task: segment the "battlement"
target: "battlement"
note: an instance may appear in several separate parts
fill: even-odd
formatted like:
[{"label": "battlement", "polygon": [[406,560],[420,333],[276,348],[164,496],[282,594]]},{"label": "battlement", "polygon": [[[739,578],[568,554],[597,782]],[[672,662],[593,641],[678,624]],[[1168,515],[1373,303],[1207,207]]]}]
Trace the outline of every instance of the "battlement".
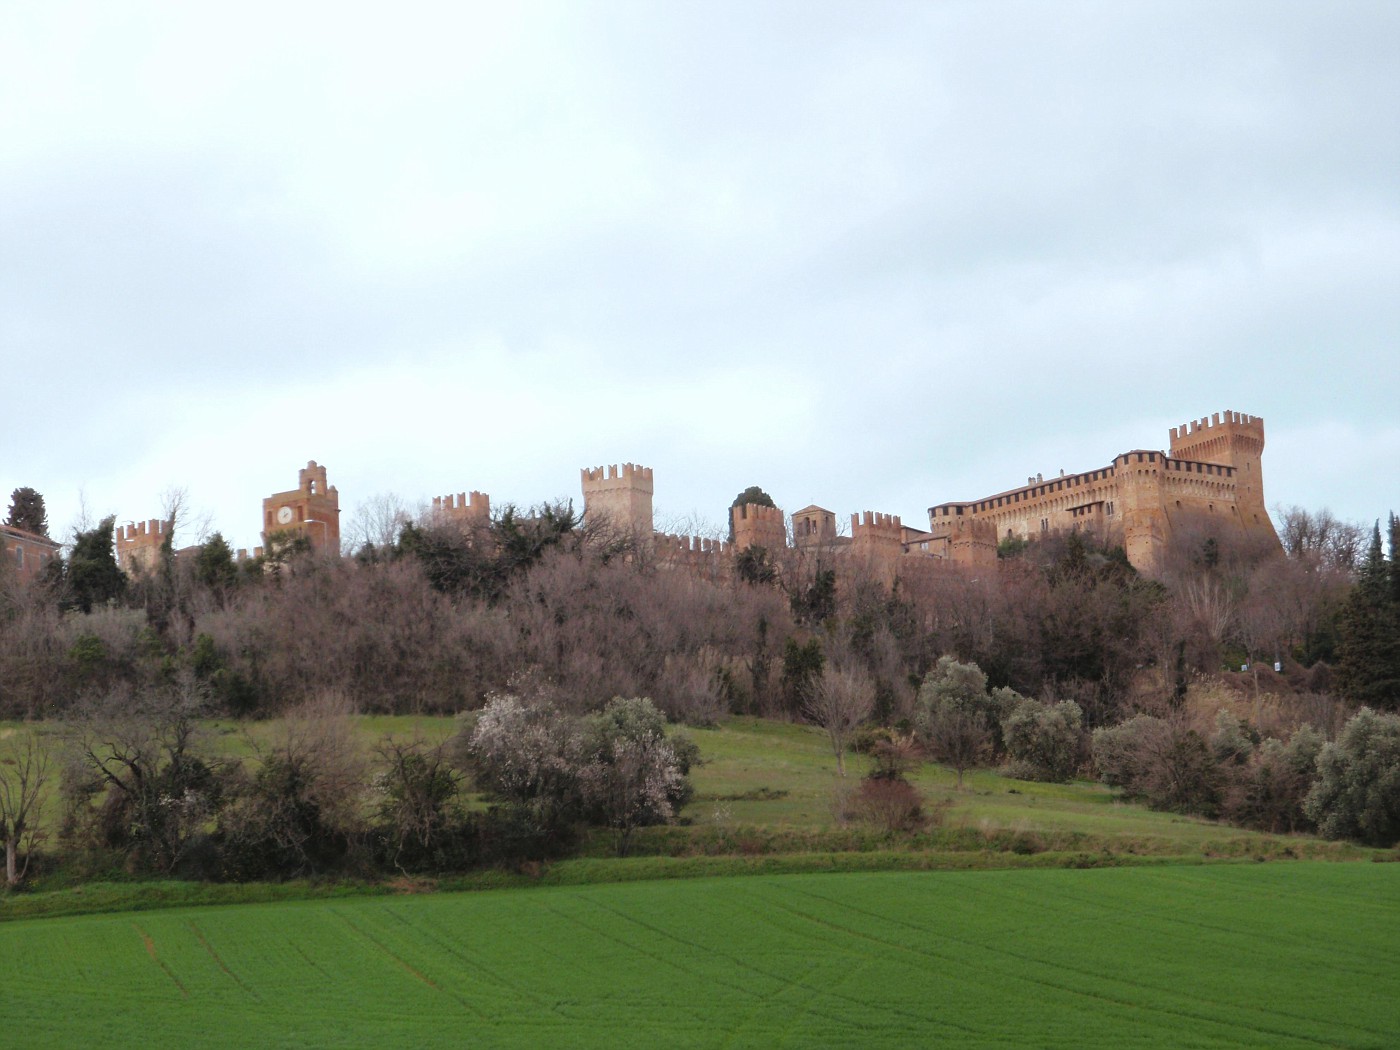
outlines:
[{"label": "battlement", "polygon": [[1151,470],[1159,470],[1171,459],[1165,452],[1158,450],[1135,449],[1117,455],[1114,460],[1115,471],[1132,468],[1137,469],[1145,467]]},{"label": "battlement", "polygon": [[1171,457],[1167,457],[1163,463],[1169,472],[1180,474],[1196,474],[1217,476],[1225,478],[1232,478],[1236,472],[1235,468],[1227,465]]},{"label": "battlement", "polygon": [[653,492],[653,468],[626,463],[620,466],[614,464],[603,467],[581,469],[581,480],[585,493],[591,488],[600,489],[625,487],[641,489],[648,492]]},{"label": "battlement", "polygon": [[1215,437],[1228,430],[1253,436],[1262,441],[1264,437],[1264,422],[1262,418],[1228,410],[1169,429],[1173,451],[1179,443],[1188,443],[1203,437]]},{"label": "battlement", "polygon": [[768,524],[776,523],[779,527],[785,528],[785,518],[784,513],[780,508],[759,504],[738,504],[734,509],[734,520],[736,525],[741,521],[754,522]]},{"label": "battlement", "polygon": [[476,519],[485,520],[490,518],[490,500],[487,494],[474,490],[469,493],[448,494],[440,497],[432,497],[432,514],[454,519]]},{"label": "battlement", "polygon": [[864,511],[859,514],[852,514],[852,533],[853,537],[860,531],[878,531],[883,532],[902,529],[902,524],[900,516],[868,511]]},{"label": "battlement", "polygon": [[731,545],[724,540],[695,536],[687,536],[672,534],[656,534],[656,547],[659,554],[699,555],[723,557],[732,553]]},{"label": "battlement", "polygon": [[163,540],[168,522],[160,519],[149,519],[139,524],[133,523],[118,527],[115,531],[115,539],[118,544],[128,544],[135,545],[140,544],[144,541],[149,542],[151,537]]}]

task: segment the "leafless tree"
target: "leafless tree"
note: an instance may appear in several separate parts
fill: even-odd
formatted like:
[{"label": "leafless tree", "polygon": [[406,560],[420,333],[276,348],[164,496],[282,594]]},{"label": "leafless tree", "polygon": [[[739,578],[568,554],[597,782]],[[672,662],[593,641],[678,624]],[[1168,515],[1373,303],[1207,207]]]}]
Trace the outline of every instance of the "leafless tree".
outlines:
[{"label": "leafless tree", "polygon": [[807,718],[824,729],[828,735],[837,763],[838,775],[845,777],[844,754],[849,738],[856,728],[871,715],[874,708],[875,690],[874,684],[864,671],[854,668],[835,669],[828,667],[814,686],[811,697],[804,703],[803,710]]},{"label": "leafless tree", "polygon": [[[24,878],[36,838],[47,791],[50,771],[49,751],[38,739],[34,732],[20,731],[11,733],[0,745],[0,836],[4,841],[6,860],[6,877],[8,885],[15,886]],[[18,863],[21,853],[24,857],[23,867]]]},{"label": "leafless tree", "polygon": [[1286,508],[1274,508],[1279,538],[1289,558],[1324,565],[1330,568],[1349,572],[1353,570],[1365,546],[1367,535],[1365,529],[1358,524],[1339,520],[1326,507],[1314,513],[1298,506]]},{"label": "leafless tree", "polygon": [[342,544],[347,553],[354,553],[368,547],[379,549],[391,548],[396,544],[405,524],[413,518],[407,503],[396,494],[391,492],[372,496],[360,503],[350,517]]}]

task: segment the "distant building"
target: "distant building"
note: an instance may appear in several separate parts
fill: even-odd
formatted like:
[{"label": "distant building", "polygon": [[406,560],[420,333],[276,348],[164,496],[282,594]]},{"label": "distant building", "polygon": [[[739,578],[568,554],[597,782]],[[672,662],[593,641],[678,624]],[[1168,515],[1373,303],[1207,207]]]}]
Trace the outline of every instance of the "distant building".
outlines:
[{"label": "distant building", "polygon": [[29,582],[41,576],[49,564],[60,556],[62,545],[46,537],[7,525],[0,524],[0,539],[3,543],[3,555],[7,564],[12,568],[21,581]]}]

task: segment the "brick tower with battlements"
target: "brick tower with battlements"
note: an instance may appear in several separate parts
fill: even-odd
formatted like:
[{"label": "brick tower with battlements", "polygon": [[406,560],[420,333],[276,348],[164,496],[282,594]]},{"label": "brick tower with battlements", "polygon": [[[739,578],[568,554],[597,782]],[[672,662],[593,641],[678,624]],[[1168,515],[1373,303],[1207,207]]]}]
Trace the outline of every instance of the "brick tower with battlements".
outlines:
[{"label": "brick tower with battlements", "polygon": [[749,547],[761,547],[771,552],[781,551],[787,545],[786,517],[780,508],[757,504],[741,504],[734,507],[731,512],[734,539],[732,546],[735,551],[742,551]]},{"label": "brick tower with battlements", "polygon": [[129,575],[136,576],[147,575],[153,571],[159,560],[160,549],[165,540],[168,522],[158,519],[150,519],[139,524],[133,523],[118,527],[113,535],[116,557],[119,567]]}]

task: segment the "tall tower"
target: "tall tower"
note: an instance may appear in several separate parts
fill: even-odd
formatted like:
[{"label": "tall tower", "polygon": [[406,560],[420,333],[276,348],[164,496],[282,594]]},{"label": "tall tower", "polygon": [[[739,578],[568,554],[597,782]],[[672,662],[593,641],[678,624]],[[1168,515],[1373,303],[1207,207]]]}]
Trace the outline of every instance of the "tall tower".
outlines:
[{"label": "tall tower", "polygon": [[265,547],[270,537],[277,533],[290,533],[307,536],[314,550],[339,554],[340,540],[338,491],[335,486],[327,486],[327,469],[312,460],[299,473],[298,488],[270,495],[263,502],[263,538]]},{"label": "tall tower", "polygon": [[1229,466],[1235,469],[1236,500],[1242,522],[1247,525],[1268,523],[1263,492],[1261,460],[1265,442],[1263,418],[1227,410],[1170,430],[1170,454],[1176,458]]},{"label": "tall tower", "polygon": [[649,540],[653,534],[653,469],[628,463],[620,467],[616,465],[581,470],[581,478],[585,521],[591,525],[606,520],[613,528],[625,531],[640,539]]}]

